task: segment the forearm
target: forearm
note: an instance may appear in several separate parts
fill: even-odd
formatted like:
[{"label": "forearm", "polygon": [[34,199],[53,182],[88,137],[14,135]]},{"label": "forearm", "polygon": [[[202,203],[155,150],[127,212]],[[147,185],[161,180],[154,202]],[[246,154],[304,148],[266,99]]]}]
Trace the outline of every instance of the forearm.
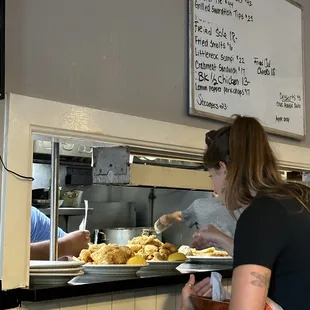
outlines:
[{"label": "forearm", "polygon": [[[30,259],[33,260],[47,260],[49,259],[50,247],[50,241],[41,241],[43,242],[31,243],[30,250]],[[59,241],[58,248],[58,257],[61,257],[66,255],[65,250],[64,252],[64,247],[61,241]]]},{"label": "forearm", "polygon": [[225,237],[221,237],[217,242],[218,245],[222,248],[229,253],[229,255],[233,256],[234,244],[233,240],[232,238],[228,236],[223,236]]}]

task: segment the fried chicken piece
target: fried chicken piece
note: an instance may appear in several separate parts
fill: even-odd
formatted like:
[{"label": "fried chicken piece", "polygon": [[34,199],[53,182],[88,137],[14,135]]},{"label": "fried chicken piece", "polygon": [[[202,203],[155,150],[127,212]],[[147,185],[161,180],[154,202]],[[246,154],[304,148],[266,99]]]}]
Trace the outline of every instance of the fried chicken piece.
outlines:
[{"label": "fried chicken piece", "polygon": [[91,256],[95,263],[96,264],[126,264],[129,258],[133,257],[135,254],[129,247],[125,246],[107,245],[108,246],[101,247],[98,251],[94,252]]},{"label": "fried chicken piece", "polygon": [[103,245],[105,246],[101,246],[97,251],[92,253],[91,256],[92,260],[97,264],[101,264],[101,261],[103,261],[105,255],[110,252],[119,248],[119,246],[113,245]]},{"label": "fried chicken piece", "polygon": [[162,247],[163,249],[167,249],[172,253],[178,252],[177,251],[177,247],[174,245],[170,243],[165,243]]},{"label": "fried chicken piece", "polygon": [[133,251],[132,251],[127,247],[120,247],[120,248],[115,250],[108,253],[104,256],[102,261],[101,264],[126,264],[129,259],[135,255]]},{"label": "fried chicken piece", "polygon": [[172,254],[170,250],[164,248],[160,248],[159,250],[159,254],[162,255],[160,256],[164,258],[164,260],[167,260],[170,254]]},{"label": "fried chicken piece", "polygon": [[128,244],[127,246],[133,251],[136,253],[137,253],[141,250],[143,246],[140,244]]},{"label": "fried chicken piece", "polygon": [[143,246],[137,253],[137,255],[140,255],[146,259],[148,258],[148,254],[145,253],[144,248]]},{"label": "fried chicken piece", "polygon": [[80,260],[85,262],[86,263],[92,261],[91,254],[92,253],[88,250],[84,249],[80,252],[80,254],[78,258]]},{"label": "fried chicken piece", "polygon": [[91,254],[97,251],[102,247],[106,245],[107,244],[102,243],[104,244],[96,244],[90,245],[88,250],[92,253]]},{"label": "fried chicken piece", "polygon": [[141,235],[143,236],[135,237],[127,243],[132,244],[145,245],[145,241],[149,238],[147,236],[143,235]]},{"label": "fried chicken piece", "polygon": [[159,247],[160,247],[164,244],[159,240],[157,239],[155,235],[152,235],[148,237],[145,242],[146,246],[148,244],[153,245]]},{"label": "fried chicken piece", "polygon": [[[154,259],[154,255],[148,255],[146,258],[146,260],[153,260]],[[156,254],[155,252],[154,254]]]},{"label": "fried chicken piece", "polygon": [[156,252],[158,252],[159,248],[156,246],[148,244],[149,245],[145,245],[144,250],[145,254],[150,255],[152,255]]},{"label": "fried chicken piece", "polygon": [[154,253],[154,257],[153,260],[156,261],[166,261],[168,257],[165,256],[160,254],[161,253],[158,252]]},{"label": "fried chicken piece", "polygon": [[126,246],[120,246],[119,249],[125,252],[129,257],[130,258],[134,256],[135,256],[135,254],[133,250]]}]

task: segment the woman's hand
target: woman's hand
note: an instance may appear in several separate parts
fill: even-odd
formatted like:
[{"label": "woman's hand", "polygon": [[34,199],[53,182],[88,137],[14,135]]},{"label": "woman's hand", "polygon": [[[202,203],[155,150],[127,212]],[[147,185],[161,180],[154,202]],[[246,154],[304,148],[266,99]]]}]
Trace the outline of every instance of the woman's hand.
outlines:
[{"label": "woman's hand", "polygon": [[205,227],[201,229],[193,235],[192,247],[197,249],[198,250],[204,249],[210,247],[217,247],[221,248],[225,250],[231,255],[233,254],[233,239],[224,233],[213,226],[209,225],[208,227]]},{"label": "woman's hand", "polygon": [[189,281],[184,287],[182,291],[182,293],[181,310],[194,310],[192,303],[190,299],[190,296],[194,295],[207,297],[211,297],[212,295],[212,288],[210,282],[210,278],[208,277],[204,279],[196,284],[195,283],[195,277],[194,275],[190,275],[190,277]]}]

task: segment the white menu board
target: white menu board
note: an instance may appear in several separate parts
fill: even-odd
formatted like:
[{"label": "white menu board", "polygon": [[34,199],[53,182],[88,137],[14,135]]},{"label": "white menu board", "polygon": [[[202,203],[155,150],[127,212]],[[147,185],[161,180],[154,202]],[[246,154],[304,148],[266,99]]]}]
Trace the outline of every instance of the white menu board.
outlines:
[{"label": "white menu board", "polygon": [[189,0],[189,110],[191,115],[212,118],[225,121],[230,121],[232,115],[237,114],[252,116],[258,118],[269,132],[275,133],[301,139],[305,136],[305,116],[303,66],[302,9],[295,3],[285,0]]}]

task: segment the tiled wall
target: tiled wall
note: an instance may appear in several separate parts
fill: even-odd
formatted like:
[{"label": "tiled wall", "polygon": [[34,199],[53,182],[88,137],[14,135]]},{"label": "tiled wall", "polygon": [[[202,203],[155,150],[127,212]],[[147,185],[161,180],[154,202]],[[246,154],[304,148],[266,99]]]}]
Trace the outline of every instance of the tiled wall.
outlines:
[{"label": "tiled wall", "polygon": [[[174,286],[147,289],[143,290],[117,293],[111,295],[99,296],[91,296],[84,298],[67,299],[47,302],[39,303],[24,303],[21,308],[17,308],[15,309],[26,310],[71,310],[179,310],[180,308],[182,285]],[[223,286],[229,291],[231,291],[231,279],[223,279]]]}]

